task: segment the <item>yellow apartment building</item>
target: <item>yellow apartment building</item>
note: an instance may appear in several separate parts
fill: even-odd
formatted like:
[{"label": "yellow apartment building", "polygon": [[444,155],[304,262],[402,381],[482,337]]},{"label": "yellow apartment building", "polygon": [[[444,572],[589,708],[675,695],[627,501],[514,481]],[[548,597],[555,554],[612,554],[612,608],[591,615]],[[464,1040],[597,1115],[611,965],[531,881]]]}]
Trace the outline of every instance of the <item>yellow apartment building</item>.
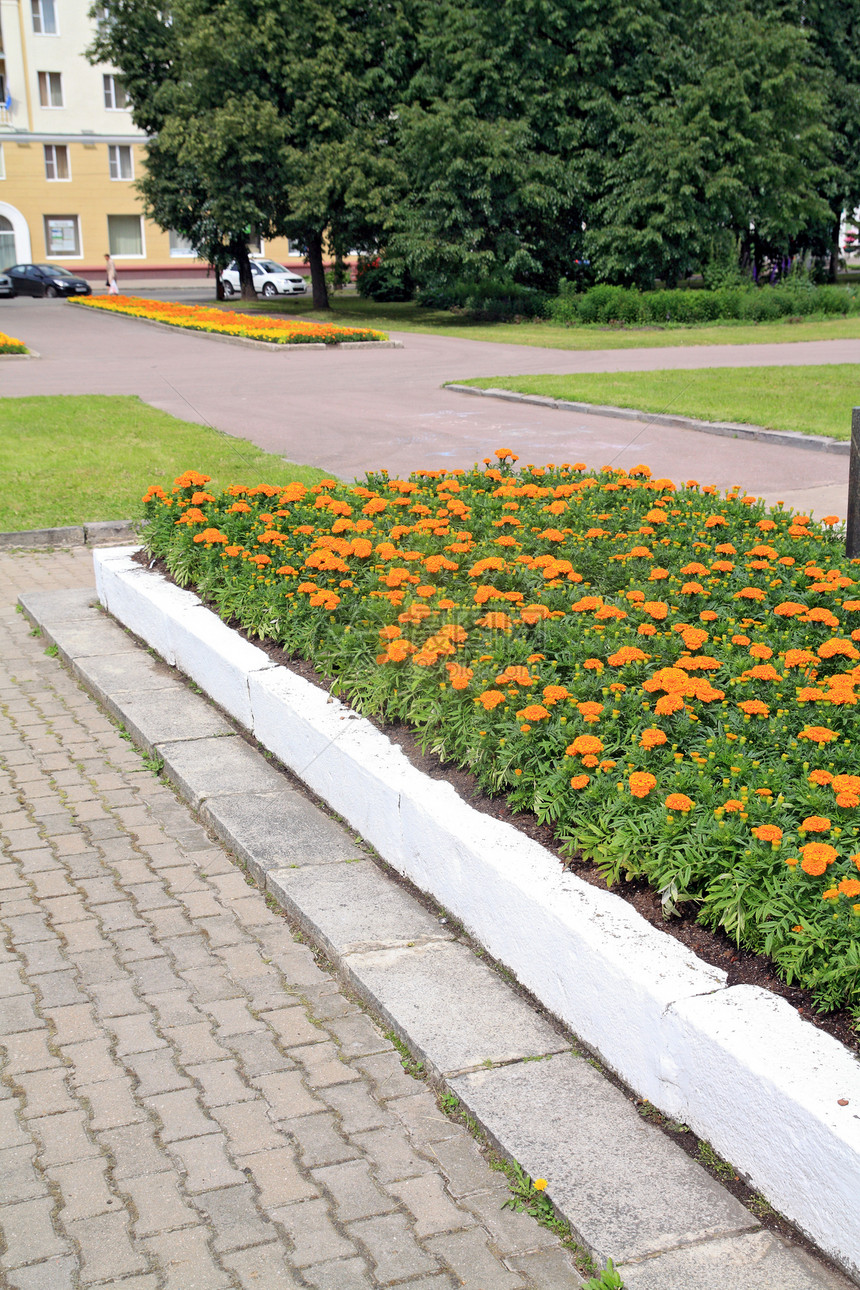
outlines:
[{"label": "yellow apartment building", "polygon": [[[91,66],[84,54],[94,35],[94,21],[87,16],[91,0],[0,0],[0,269],[22,262],[53,261],[97,282],[103,273],[104,254],[111,252],[121,276],[148,277],[207,272],[183,238],[160,229],[144,217],[134,183],[144,164],[145,136],[134,127],[120,76],[108,65]],[[285,240],[254,248],[277,258],[291,255]],[[301,264],[301,256],[292,255],[293,264]]]}]

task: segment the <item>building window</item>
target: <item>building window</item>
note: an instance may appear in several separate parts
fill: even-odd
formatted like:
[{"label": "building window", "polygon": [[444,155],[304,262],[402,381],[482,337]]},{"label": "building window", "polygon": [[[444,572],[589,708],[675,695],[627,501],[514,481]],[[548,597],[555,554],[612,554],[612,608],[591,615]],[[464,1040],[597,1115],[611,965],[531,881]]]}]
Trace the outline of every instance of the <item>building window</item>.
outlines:
[{"label": "building window", "polygon": [[11,221],[0,215],[0,265],[13,265],[17,259],[14,230]]},{"label": "building window", "polygon": [[44,145],[45,172],[47,180],[69,180],[71,177],[69,159],[69,151],[67,145]]},{"label": "building window", "polygon": [[81,253],[79,223],[77,215],[53,216],[45,215],[44,220],[46,250],[48,257],[79,257]]},{"label": "building window", "polygon": [[38,77],[40,106],[44,108],[63,108],[62,76],[60,72],[43,72],[39,71]]},{"label": "building window", "polygon": [[120,78],[112,74],[105,74],[103,77],[104,99],[105,108],[112,111],[127,110],[129,105],[124,83]]},{"label": "building window", "polygon": [[132,147],[128,145],[108,145],[109,157],[109,171],[111,180],[130,180],[134,179],[133,168],[133,160]]},{"label": "building window", "polygon": [[142,257],[144,253],[143,240],[142,218],[137,215],[108,215],[108,227],[109,249],[112,256],[125,257]]},{"label": "building window", "polygon": [[58,25],[54,0],[31,0],[33,29],[36,34],[58,34]]},{"label": "building window", "polygon": [[195,258],[197,253],[191,242],[173,229],[169,230],[169,253],[171,257],[184,257]]}]

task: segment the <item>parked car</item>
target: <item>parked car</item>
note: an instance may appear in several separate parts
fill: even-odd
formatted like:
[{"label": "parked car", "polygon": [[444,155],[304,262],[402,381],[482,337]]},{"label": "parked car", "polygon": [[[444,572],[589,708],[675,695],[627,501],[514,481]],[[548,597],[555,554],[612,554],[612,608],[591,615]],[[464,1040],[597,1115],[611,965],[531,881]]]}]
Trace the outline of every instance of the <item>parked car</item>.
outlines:
[{"label": "parked car", "polygon": [[[255,291],[259,294],[271,298],[280,294],[287,295],[303,294],[307,292],[307,284],[305,279],[275,261],[265,259],[251,261],[251,269]],[[221,274],[225,295],[229,297],[239,292],[240,282],[238,266],[235,261]]]},{"label": "parked car", "polygon": [[11,279],[14,295],[24,295],[40,297],[50,297],[82,295],[91,295],[92,291],[90,284],[83,279],[74,275],[64,267],[50,264],[20,264],[4,269],[4,275]]},{"label": "parked car", "polygon": [[3,272],[0,276],[0,297],[11,297],[14,293],[12,281],[10,277]]}]

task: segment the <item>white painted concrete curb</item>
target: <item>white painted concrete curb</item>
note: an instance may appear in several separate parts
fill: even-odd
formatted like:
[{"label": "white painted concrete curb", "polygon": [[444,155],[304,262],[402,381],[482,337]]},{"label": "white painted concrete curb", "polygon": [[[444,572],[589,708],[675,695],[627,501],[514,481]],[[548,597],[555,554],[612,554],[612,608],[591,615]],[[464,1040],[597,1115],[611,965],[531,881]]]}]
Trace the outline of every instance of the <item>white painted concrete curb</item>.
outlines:
[{"label": "white painted concrete curb", "polygon": [[93,550],[98,594],[105,608],[171,664],[176,664],[373,845],[388,863],[451,911],[482,944],[635,1090],[669,1116],[688,1124],[742,1172],[748,1181],[854,1277],[860,1276],[860,1068],[846,1048],[801,1019],[785,1001],[755,987],[726,987],[726,975],[647,923],[623,900],[559,870],[558,859],[511,827],[470,808],[448,784],[430,779],[410,765],[398,746],[326,692],[279,666],[228,628],[193,596],[130,560],[135,548],[108,548]]}]

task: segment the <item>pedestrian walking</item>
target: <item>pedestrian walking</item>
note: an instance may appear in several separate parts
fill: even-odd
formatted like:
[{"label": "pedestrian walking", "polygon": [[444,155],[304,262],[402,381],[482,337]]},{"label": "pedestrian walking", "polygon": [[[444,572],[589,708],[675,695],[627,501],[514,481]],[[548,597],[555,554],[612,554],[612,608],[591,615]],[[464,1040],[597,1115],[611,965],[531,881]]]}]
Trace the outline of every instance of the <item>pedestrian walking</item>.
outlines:
[{"label": "pedestrian walking", "polygon": [[108,289],[108,295],[119,295],[116,268],[110,253],[105,253],[106,285]]}]

